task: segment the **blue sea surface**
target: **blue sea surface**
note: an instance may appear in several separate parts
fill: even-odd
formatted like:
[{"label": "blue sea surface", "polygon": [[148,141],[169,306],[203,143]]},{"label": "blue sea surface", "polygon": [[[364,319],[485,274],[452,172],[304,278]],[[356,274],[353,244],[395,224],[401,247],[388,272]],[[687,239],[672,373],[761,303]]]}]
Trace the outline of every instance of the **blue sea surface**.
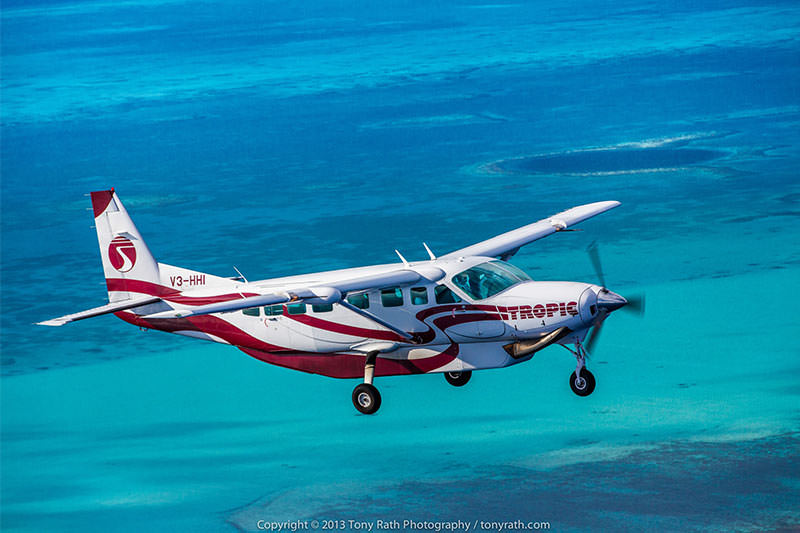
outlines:
[{"label": "blue sea surface", "polygon": [[[255,531],[259,520],[479,520],[548,522],[554,531],[800,530],[800,327],[794,294],[800,278],[800,9],[796,2],[570,2],[502,3],[312,2],[38,1],[4,0],[1,11],[0,242],[0,525],[4,531]],[[114,186],[159,261],[225,276],[235,275],[234,265],[251,279],[396,261],[395,247],[411,260],[427,258],[422,241],[441,254],[582,203],[619,199],[623,206],[582,224],[580,232],[557,234],[523,249],[512,260],[536,279],[597,281],[585,248],[598,240],[609,287],[622,294],[647,293],[645,318],[617,313],[609,319],[589,365],[599,382],[593,396],[578,399],[567,386],[575,358],[556,346],[513,368],[476,373],[467,387],[455,390],[438,375],[378,379],[384,405],[375,417],[358,416],[349,399],[354,382],[313,376],[259,363],[233,348],[134,328],[108,316],[50,329],[33,323],[105,303],[106,295],[87,192]]]}]

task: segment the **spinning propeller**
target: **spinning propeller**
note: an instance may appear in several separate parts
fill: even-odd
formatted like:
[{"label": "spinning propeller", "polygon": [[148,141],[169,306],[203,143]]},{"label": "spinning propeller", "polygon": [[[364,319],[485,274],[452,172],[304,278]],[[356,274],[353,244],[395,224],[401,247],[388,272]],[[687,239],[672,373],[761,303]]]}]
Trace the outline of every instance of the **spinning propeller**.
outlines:
[{"label": "spinning propeller", "polygon": [[598,295],[597,303],[598,307],[598,315],[594,323],[593,329],[585,343],[587,351],[591,354],[602,330],[602,326],[605,320],[611,312],[620,308],[639,317],[643,316],[645,308],[645,293],[639,293],[625,297],[610,291],[606,287],[606,282],[599,253],[598,245],[595,240],[586,248],[594,268],[597,277],[603,288]]}]

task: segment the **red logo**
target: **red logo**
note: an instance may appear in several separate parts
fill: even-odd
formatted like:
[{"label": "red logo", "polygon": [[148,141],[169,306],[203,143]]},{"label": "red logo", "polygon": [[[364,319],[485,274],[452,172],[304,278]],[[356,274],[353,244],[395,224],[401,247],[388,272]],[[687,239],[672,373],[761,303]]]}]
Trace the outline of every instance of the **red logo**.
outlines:
[{"label": "red logo", "polygon": [[556,303],[538,304],[532,307],[527,305],[511,307],[498,307],[502,320],[513,319],[511,320],[551,317],[558,315],[563,316],[571,315],[572,316],[578,315],[578,304],[574,301],[569,302],[562,302]]},{"label": "red logo", "polygon": [[127,238],[122,236],[118,236],[111,241],[108,250],[108,257],[112,266],[117,270],[121,272],[127,272],[132,269],[136,261],[136,250],[134,244]]}]

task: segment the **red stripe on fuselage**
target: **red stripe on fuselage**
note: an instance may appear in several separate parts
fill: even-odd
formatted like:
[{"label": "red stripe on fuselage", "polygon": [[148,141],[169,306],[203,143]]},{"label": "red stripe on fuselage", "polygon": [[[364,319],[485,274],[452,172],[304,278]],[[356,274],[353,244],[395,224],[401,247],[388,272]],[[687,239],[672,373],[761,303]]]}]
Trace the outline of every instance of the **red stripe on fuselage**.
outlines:
[{"label": "red stripe on fuselage", "polygon": [[402,342],[407,342],[407,340],[392,331],[371,329],[364,328],[342,324],[325,320],[305,314],[293,315],[284,312],[284,317],[288,318],[315,328],[356,337]]},{"label": "red stripe on fuselage", "polygon": [[[205,315],[176,319],[144,319],[130,312],[116,312],[116,316],[137,326],[170,332],[187,331],[196,331],[216,336],[237,347],[247,354],[264,362],[296,370],[338,378],[356,378],[364,376],[364,356],[359,354],[302,352],[264,342],[222,319],[211,315]],[[442,367],[457,358],[460,346],[453,341],[446,350],[427,358],[399,360],[379,357],[376,363],[375,376],[383,376],[426,373]],[[419,320],[440,313],[451,313],[433,320],[434,325],[442,331],[454,325],[469,322],[501,319],[495,306],[460,304],[432,307],[416,314]],[[312,327],[353,336],[404,342],[403,338],[391,331],[376,330],[345,325],[306,315],[290,315],[284,311],[284,316]],[[182,297],[176,290],[156,284],[138,280],[108,279],[109,289],[143,293],[158,296],[171,301]],[[436,335],[434,330],[428,324],[428,331],[414,334],[424,344],[433,341]],[[476,312],[455,314],[455,310]],[[239,295],[222,295],[221,297],[233,296],[238,299]],[[195,302],[203,298],[191,298]]]},{"label": "red stripe on fuselage", "polygon": [[154,283],[140,280],[133,280],[121,278],[107,278],[106,282],[109,291],[133,292],[156,296],[170,302],[187,305],[202,305],[230,301],[252,296],[258,296],[258,293],[231,293],[220,295],[196,297],[183,295],[180,291]]},{"label": "red stripe on fuselage", "polygon": [[462,303],[456,304],[449,304],[437,306],[425,309],[416,314],[416,318],[421,321],[433,315],[445,312],[462,311],[481,311],[494,313],[498,313],[498,307],[491,305],[477,305]]},{"label": "red stripe on fuselage", "polygon": [[496,320],[500,320],[500,314],[486,314],[470,313],[472,314],[460,315],[448,315],[434,319],[433,321],[437,328],[441,329],[443,331],[452,326],[465,323],[483,321]]},{"label": "red stripe on fuselage", "polygon": [[[230,343],[249,355],[264,362],[306,372],[338,378],[352,378],[363,377],[365,357],[357,354],[300,352],[261,341],[220,318],[208,315],[176,319],[143,319],[130,312],[116,312],[115,316],[137,326],[170,332],[183,331],[196,331],[214,335]],[[446,350],[430,357],[410,360],[402,360],[377,358],[375,376],[383,376],[426,373],[444,366],[455,359],[459,352],[459,344],[452,343]]]},{"label": "red stripe on fuselage", "polygon": [[[274,353],[240,347],[243,352],[261,361],[295,370],[337,378],[361,378],[364,374],[365,355],[336,353],[332,354],[324,354],[303,352],[289,353]],[[438,369],[457,358],[459,351],[459,344],[452,343],[445,351],[427,358],[402,360],[377,357],[374,376],[388,376],[426,373]]]},{"label": "red stripe on fuselage", "polygon": [[272,352],[291,351],[287,348],[270,344],[250,335],[237,327],[222,319],[211,315],[204,315],[182,318],[158,319],[148,319],[142,318],[130,312],[116,312],[116,316],[125,321],[138,326],[167,332],[186,331],[195,331],[214,335],[239,348],[246,347],[258,350],[263,350]]},{"label": "red stripe on fuselage", "polygon": [[[476,311],[484,311],[480,313],[456,314],[438,318],[433,321],[434,325],[442,331],[449,327],[458,324],[478,321],[501,320],[501,316],[497,314],[495,306],[477,306],[462,304],[441,306],[421,311],[416,315],[417,319],[424,322],[424,318],[440,313],[457,310]],[[391,331],[362,328],[329,321],[305,314],[293,315],[289,314],[284,310],[283,316],[315,328],[356,337],[402,342],[409,342],[399,335]],[[408,332],[422,344],[426,344],[434,340],[436,335],[434,330],[426,323],[428,330],[423,332]],[[493,311],[487,314],[485,311]]]}]

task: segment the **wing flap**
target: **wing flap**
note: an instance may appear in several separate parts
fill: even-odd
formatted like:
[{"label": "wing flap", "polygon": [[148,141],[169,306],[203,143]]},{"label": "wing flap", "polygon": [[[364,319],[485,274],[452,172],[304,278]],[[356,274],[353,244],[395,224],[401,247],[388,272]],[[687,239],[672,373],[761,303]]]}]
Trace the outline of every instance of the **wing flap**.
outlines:
[{"label": "wing flap", "polygon": [[412,270],[404,269],[386,273],[345,280],[329,284],[343,293],[391,286],[396,285],[403,285],[418,282],[421,278],[420,274]]},{"label": "wing flap", "polygon": [[447,254],[444,258],[475,256],[498,257],[508,258],[514,255],[520,247],[559,231],[563,231],[578,223],[621,205],[619,201],[603,201],[575,207],[541,220]]}]

